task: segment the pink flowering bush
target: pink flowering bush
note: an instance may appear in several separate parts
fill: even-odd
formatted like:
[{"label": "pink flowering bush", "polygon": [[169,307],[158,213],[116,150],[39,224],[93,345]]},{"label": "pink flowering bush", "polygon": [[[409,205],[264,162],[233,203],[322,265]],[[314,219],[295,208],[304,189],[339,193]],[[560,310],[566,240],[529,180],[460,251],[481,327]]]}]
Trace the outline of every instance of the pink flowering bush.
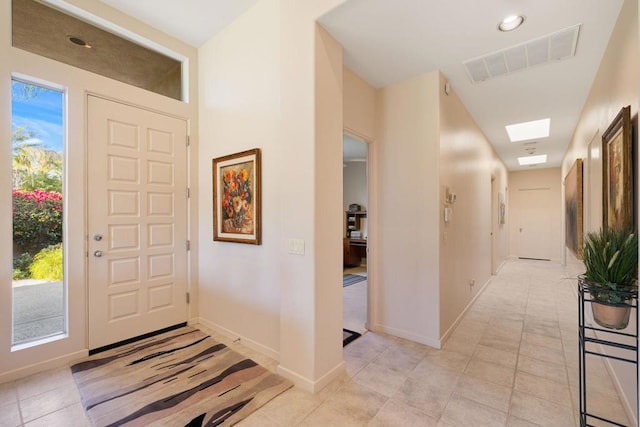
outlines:
[{"label": "pink flowering bush", "polygon": [[63,199],[60,193],[38,190],[33,191],[13,190],[13,219],[14,253],[16,255],[27,253],[34,255],[42,249],[62,242],[62,215]]}]

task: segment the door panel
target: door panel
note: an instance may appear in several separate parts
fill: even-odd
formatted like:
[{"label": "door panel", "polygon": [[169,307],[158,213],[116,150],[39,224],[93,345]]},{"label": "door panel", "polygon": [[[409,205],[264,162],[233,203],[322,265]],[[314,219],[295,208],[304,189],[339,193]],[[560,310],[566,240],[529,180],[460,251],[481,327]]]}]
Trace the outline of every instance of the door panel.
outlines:
[{"label": "door panel", "polygon": [[88,161],[89,287],[89,348],[93,349],[187,321],[187,256],[185,243],[187,238],[186,163],[186,121],[92,96],[88,96]]},{"label": "door panel", "polygon": [[518,219],[518,235],[517,239],[518,243],[518,257],[524,258],[545,259],[551,259],[551,217],[550,206],[553,206],[551,192],[550,188],[543,188],[539,189],[526,189],[517,191],[520,199],[518,205],[520,208]]}]

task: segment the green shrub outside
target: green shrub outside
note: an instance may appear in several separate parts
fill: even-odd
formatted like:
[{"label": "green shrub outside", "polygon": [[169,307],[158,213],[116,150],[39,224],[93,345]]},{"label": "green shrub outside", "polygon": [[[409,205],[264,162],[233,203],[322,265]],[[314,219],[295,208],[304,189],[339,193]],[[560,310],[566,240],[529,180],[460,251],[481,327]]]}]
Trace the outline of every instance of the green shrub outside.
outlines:
[{"label": "green shrub outside", "polygon": [[26,252],[21,254],[13,260],[13,280],[25,279],[30,277],[29,267],[33,261],[33,257],[28,253]]},{"label": "green shrub outside", "polygon": [[22,254],[26,252],[32,255],[49,246],[57,244],[62,242],[62,197],[60,193],[37,190],[33,191],[13,190],[13,223],[14,253]]},{"label": "green shrub outside", "polygon": [[29,268],[32,278],[37,279],[55,281],[59,281],[63,279],[63,253],[61,244],[58,244],[47,247],[36,254]]}]

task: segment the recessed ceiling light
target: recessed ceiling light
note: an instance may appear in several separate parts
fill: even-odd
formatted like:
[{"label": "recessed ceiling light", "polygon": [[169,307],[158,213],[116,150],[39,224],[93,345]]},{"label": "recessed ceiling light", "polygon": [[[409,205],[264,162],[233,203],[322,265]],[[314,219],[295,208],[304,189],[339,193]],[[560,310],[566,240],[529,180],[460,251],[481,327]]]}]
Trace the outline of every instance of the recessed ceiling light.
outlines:
[{"label": "recessed ceiling light", "polygon": [[88,48],[90,48],[93,47],[82,39],[78,37],[73,36],[69,36],[68,39],[70,42],[81,47]]},{"label": "recessed ceiling light", "polygon": [[520,123],[505,126],[507,132],[511,142],[516,142],[548,137],[550,132],[550,118]]},{"label": "recessed ceiling light", "polygon": [[501,31],[506,32],[511,31],[517,28],[522,25],[525,20],[525,17],[521,15],[512,15],[505,18],[499,23],[498,28]]},{"label": "recessed ceiling light", "polygon": [[537,164],[546,163],[547,161],[547,155],[545,154],[543,155],[539,155],[522,157],[518,157],[518,161],[519,165],[523,166],[528,165],[533,165]]}]

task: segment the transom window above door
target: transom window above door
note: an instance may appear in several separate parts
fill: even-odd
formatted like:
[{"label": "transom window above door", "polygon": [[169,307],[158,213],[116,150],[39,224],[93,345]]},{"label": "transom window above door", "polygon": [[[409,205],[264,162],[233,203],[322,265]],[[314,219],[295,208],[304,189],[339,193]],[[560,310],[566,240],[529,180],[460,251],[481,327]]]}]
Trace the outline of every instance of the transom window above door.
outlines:
[{"label": "transom window above door", "polygon": [[14,47],[138,87],[179,100],[184,100],[182,62],[176,59],[140,45],[75,17],[34,0],[12,0],[12,43]]}]

